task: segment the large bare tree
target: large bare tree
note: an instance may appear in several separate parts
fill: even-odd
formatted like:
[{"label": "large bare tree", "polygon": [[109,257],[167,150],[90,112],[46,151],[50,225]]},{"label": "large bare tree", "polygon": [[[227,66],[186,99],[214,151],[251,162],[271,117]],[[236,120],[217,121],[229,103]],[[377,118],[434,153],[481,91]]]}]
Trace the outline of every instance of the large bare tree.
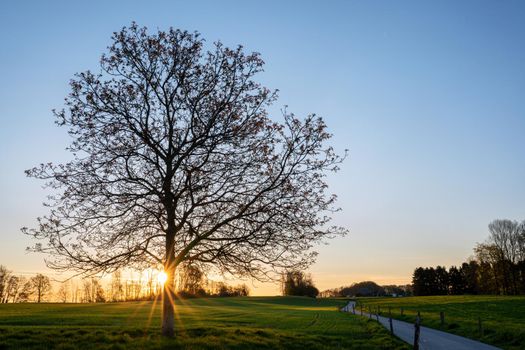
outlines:
[{"label": "large bare tree", "polygon": [[70,148],[74,159],[65,164],[43,164],[26,172],[29,176],[45,180],[52,191],[49,215],[40,218],[38,227],[24,231],[43,241],[35,245],[36,250],[54,255],[47,262],[50,267],[57,269],[73,269],[86,274],[112,271],[123,266],[146,265],[162,265],[168,277],[163,290],[163,308],[162,331],[167,337],[174,334],[173,286],[176,268],[183,262],[210,265],[222,272],[265,280],[283,268],[300,269],[312,263],[315,257],[313,246],[328,237],[346,233],[343,228],[328,226],[336,197],[327,193],[326,172],[335,171],[342,160],[326,143],[330,136],[322,119],[313,114],[301,119],[284,111],[278,120],[268,118],[266,110],[277,95],[252,79],[263,69],[263,62],[258,53],[245,53],[241,47],[230,49],[217,41],[206,50],[199,34],[173,29],[152,33],[134,24],[112,35],[113,42],[101,59],[100,73],[82,72],[71,81],[71,91],[65,100],[66,109],[55,111],[58,125],[67,127],[73,139]]}]

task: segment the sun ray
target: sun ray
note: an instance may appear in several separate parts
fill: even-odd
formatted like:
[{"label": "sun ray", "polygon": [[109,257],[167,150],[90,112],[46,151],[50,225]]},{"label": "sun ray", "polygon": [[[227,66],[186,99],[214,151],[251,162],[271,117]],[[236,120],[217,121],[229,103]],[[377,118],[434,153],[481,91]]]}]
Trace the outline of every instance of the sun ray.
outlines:
[{"label": "sun ray", "polygon": [[[182,304],[182,299],[175,293],[173,293],[173,299],[171,295],[170,298],[170,303],[173,305],[174,309],[174,316],[177,322],[176,327],[178,329],[182,332],[180,333],[186,334],[186,328],[179,312],[179,308]],[[175,298],[179,302],[177,303],[175,302]]]},{"label": "sun ray", "polygon": [[[193,303],[178,296],[178,300],[181,305],[185,308],[186,308],[186,315],[191,316],[196,323],[200,326],[204,326],[205,324],[205,319],[202,313],[194,311],[195,305],[193,301]],[[204,298],[200,300],[209,300],[206,298]]]},{"label": "sun ray", "polygon": [[155,295],[153,299],[153,301],[150,310],[146,326],[146,331],[150,329],[152,318],[156,308],[158,298],[159,299],[157,295]]}]

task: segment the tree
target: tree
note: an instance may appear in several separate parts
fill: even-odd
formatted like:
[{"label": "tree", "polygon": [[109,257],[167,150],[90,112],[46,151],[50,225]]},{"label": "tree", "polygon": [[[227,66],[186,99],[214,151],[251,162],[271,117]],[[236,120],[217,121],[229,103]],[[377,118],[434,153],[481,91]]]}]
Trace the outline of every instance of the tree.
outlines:
[{"label": "tree", "polygon": [[28,302],[33,294],[34,294],[33,286],[31,280],[27,280],[22,286],[22,290],[20,292],[18,296],[18,302]]},{"label": "tree", "polygon": [[10,279],[11,275],[11,271],[7,269],[4,265],[0,265],[0,303],[7,303],[7,297],[8,283]]},{"label": "tree", "polygon": [[230,296],[230,288],[226,283],[222,282],[218,282],[216,285],[216,289],[215,293],[217,296],[224,297]]},{"label": "tree", "polygon": [[82,296],[81,301],[85,303],[90,303],[94,301],[93,290],[91,280],[90,278],[84,278],[82,281]]},{"label": "tree", "polygon": [[434,271],[435,275],[435,282],[433,295],[447,295],[449,292],[449,276],[447,271],[445,267],[441,266],[437,266]]},{"label": "tree", "polygon": [[5,302],[9,302],[10,299],[12,303],[18,302],[20,298],[21,290],[23,290],[23,287],[26,282],[26,281],[24,277],[16,276],[11,276],[9,279],[8,283],[5,298],[6,296]]},{"label": "tree", "polygon": [[234,288],[237,296],[248,296],[250,293],[250,291],[249,287],[245,284],[240,284]]},{"label": "tree", "polygon": [[449,294],[454,295],[463,295],[466,291],[466,283],[464,274],[462,272],[462,268],[458,268],[455,266],[450,266],[448,273],[449,286],[450,284]]},{"label": "tree", "polygon": [[154,271],[150,269],[150,270],[146,271],[147,277],[146,285],[147,291],[147,298],[151,300],[152,300],[156,297],[157,293],[157,286],[159,282],[158,280],[158,276],[154,274]]},{"label": "tree", "polygon": [[464,262],[461,267],[460,271],[463,277],[465,284],[465,293],[470,294],[477,294],[481,291],[480,284],[480,277],[479,279],[480,271],[480,267],[479,263],[475,260],[471,260],[468,262]]},{"label": "tree", "polygon": [[519,294],[519,278],[518,263],[523,257],[525,253],[523,250],[523,223],[518,223],[517,221],[505,220],[494,220],[489,225],[490,236],[489,239],[489,243],[494,245],[500,251],[500,258],[498,263],[503,271],[505,291],[506,294]]},{"label": "tree", "polygon": [[69,297],[70,297],[71,283],[69,280],[68,281],[62,282],[59,289],[57,293],[58,298],[61,302],[66,303]]},{"label": "tree", "polygon": [[94,292],[94,302],[98,303],[102,303],[106,302],[106,300],[104,290],[101,283],[97,280],[93,280],[95,294]]},{"label": "tree", "polygon": [[304,296],[315,297],[319,294],[319,290],[315,286],[312,279],[311,275],[308,275],[303,272],[299,271],[289,271],[284,273],[282,279],[282,285],[281,287],[283,295],[292,296]]},{"label": "tree", "polygon": [[384,288],[378,285],[372,281],[363,281],[361,282],[355,283],[348,287],[341,288],[340,293],[343,296],[382,296],[386,294]]},{"label": "tree", "polygon": [[103,287],[99,279],[93,277],[90,278],[84,278],[82,282],[82,297],[81,301],[87,303],[96,303],[105,302],[106,300]]},{"label": "tree", "polygon": [[122,275],[120,270],[117,270],[112,273],[111,282],[111,301],[121,301],[123,298],[124,290],[122,282]]},{"label": "tree", "polygon": [[42,274],[38,274],[35,276],[30,278],[31,289],[33,294],[35,294],[37,299],[37,303],[40,303],[51,290],[51,283],[49,277],[46,276]]},{"label": "tree", "polygon": [[[435,295],[445,294],[448,287],[448,281],[446,275],[446,271],[443,267],[439,266],[435,269],[432,267],[426,268],[420,267],[416,268],[413,274],[412,284],[413,284],[414,295],[418,296]],[[445,282],[446,280],[446,284],[442,284]]]},{"label": "tree", "polygon": [[29,176],[45,180],[57,195],[51,198],[49,215],[40,218],[37,228],[22,230],[40,240],[34,250],[55,255],[47,264],[54,269],[73,269],[84,274],[111,272],[123,266],[162,266],[168,277],[163,289],[162,333],[166,336],[174,336],[174,278],[177,267],[184,261],[212,265],[219,272],[265,280],[272,279],[282,268],[303,269],[315,260],[314,244],[336,235],[346,234],[346,229],[329,226],[330,216],[334,209],[335,196],[327,194],[326,173],[335,170],[344,157],[339,156],[326,144],[330,136],[322,119],[313,114],[301,119],[284,110],[281,123],[269,118],[265,109],[276,100],[276,94],[256,82],[253,76],[262,71],[263,62],[258,53],[245,54],[242,47],[231,49],[217,41],[207,53],[199,34],[172,29],[151,34],[134,24],[115,33],[108,53],[102,56],[100,73],[82,72],[71,81],[71,91],[65,102],[66,109],[55,112],[58,124],[67,128],[73,139],[70,149],[74,160],[64,164],[43,164],[26,172]]},{"label": "tree", "polygon": [[203,287],[204,277],[204,273],[197,265],[185,263],[180,266],[179,271],[178,288],[180,292],[186,293],[190,295],[195,296],[199,294],[204,294],[201,292],[205,289]]},{"label": "tree", "polygon": [[412,283],[415,296],[428,295],[428,291],[426,280],[426,275],[425,270],[423,267],[419,267],[414,270],[414,271],[412,279]]},{"label": "tree", "polygon": [[506,294],[508,288],[505,275],[503,270],[501,270],[501,264],[502,254],[499,248],[493,244],[485,243],[477,244],[474,250],[476,258],[479,263],[480,267],[479,271],[481,288],[485,293],[494,294]]}]

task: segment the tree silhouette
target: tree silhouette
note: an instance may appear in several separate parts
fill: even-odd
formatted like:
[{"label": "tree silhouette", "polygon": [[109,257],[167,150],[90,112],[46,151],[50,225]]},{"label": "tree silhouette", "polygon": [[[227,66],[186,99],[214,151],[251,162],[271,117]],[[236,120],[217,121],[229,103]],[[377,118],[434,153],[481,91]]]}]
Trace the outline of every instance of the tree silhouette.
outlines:
[{"label": "tree silhouette", "polygon": [[51,290],[51,283],[49,277],[42,274],[38,274],[35,276],[30,278],[29,282],[31,286],[31,293],[36,295],[37,303],[40,303]]},{"label": "tree silhouette", "polygon": [[65,101],[66,109],[55,112],[58,125],[67,127],[73,140],[69,149],[73,155],[73,161],[57,165],[47,163],[27,171],[28,176],[46,180],[52,191],[49,215],[39,218],[38,228],[22,230],[42,241],[35,245],[35,250],[55,255],[47,263],[54,269],[73,269],[85,274],[111,272],[121,267],[162,265],[169,278],[163,288],[163,335],[174,336],[173,286],[176,268],[185,261],[214,266],[220,272],[266,280],[276,277],[275,273],[285,268],[302,270],[316,258],[313,246],[325,238],[345,233],[345,229],[328,226],[336,196],[328,195],[324,178],[327,171],[335,171],[342,160],[326,143],[330,136],[322,119],[314,115],[300,119],[284,110],[281,123],[268,118],[266,109],[276,98],[276,94],[254,81],[253,77],[262,70],[263,62],[258,53],[245,54],[242,47],[231,49],[218,42],[207,52],[199,34],[172,29],[151,34],[145,29],[134,24],[113,35],[113,42],[101,59],[101,72],[96,74],[89,71],[77,74],[71,82],[71,91]]},{"label": "tree silhouette", "polygon": [[413,283],[414,295],[475,294],[525,294],[525,221],[520,222],[508,220],[494,220],[489,225],[490,236],[485,243],[478,243],[474,249],[475,256],[462,264],[459,268],[452,266],[448,271],[441,266],[426,268],[420,267],[416,268],[413,274]]},{"label": "tree silhouette", "polygon": [[282,294],[286,296],[304,296],[315,297],[319,294],[319,290],[315,286],[312,279],[311,275],[305,273],[301,271],[288,271],[283,274],[281,282],[281,286]]}]

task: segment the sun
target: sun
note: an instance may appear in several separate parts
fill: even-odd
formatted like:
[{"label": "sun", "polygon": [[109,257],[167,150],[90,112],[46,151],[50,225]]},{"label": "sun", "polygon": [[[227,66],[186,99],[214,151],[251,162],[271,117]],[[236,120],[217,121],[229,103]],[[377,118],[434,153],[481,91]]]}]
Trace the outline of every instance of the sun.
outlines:
[{"label": "sun", "polygon": [[167,277],[168,277],[166,273],[164,271],[160,271],[162,272],[159,272],[158,277],[157,275],[158,282],[162,284],[162,285],[167,281]]}]

